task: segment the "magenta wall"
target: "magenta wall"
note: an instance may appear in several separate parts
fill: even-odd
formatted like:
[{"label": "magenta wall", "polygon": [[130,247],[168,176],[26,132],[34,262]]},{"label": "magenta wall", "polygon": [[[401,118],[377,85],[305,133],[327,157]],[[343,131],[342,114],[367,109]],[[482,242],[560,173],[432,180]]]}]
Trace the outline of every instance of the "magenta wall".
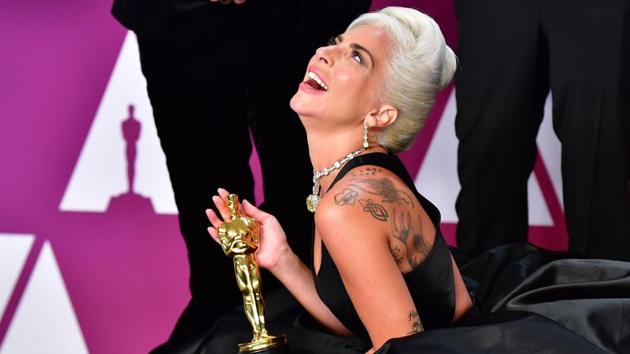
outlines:
[{"label": "magenta wall", "polygon": [[87,346],[92,353],[142,353],[166,338],[187,298],[186,283],[185,252],[179,240],[176,217],[137,213],[133,210],[114,213],[78,213],[60,212],[59,205],[109,78],[126,32],[109,14],[110,1],[63,0],[53,3],[46,1],[0,1],[0,41],[2,48],[0,59],[0,110],[3,126],[0,132],[0,233],[35,234],[36,239],[0,322],[0,342],[7,332],[41,249],[45,241],[49,241],[54,251]]},{"label": "magenta wall", "polygon": [[[176,216],[156,213],[139,205],[124,203],[105,212],[69,212],[59,210],[60,203],[73,172],[127,32],[109,14],[110,0],[63,0],[59,1],[0,1],[0,41],[2,48],[0,59],[0,110],[3,126],[0,133],[0,232],[6,237],[23,234],[35,234],[35,240],[17,277],[17,283],[9,289],[7,305],[0,320],[0,349],[12,323],[17,320],[18,309],[44,244],[51,245],[88,350],[93,353],[142,353],[165,340],[187,300],[187,274],[184,249],[179,237]],[[562,215],[548,178],[544,185],[546,170],[540,162],[536,171],[556,226],[532,228],[532,241],[549,242],[550,247],[561,248],[564,243]],[[436,108],[412,150],[404,154],[403,159],[414,176],[422,164],[452,88],[440,94]],[[448,42],[456,48],[455,21],[451,1],[374,1],[374,8],[388,4],[415,5],[434,17],[442,27]],[[452,244],[454,223],[442,225]],[[549,235],[561,235],[558,240],[549,241]]]}]

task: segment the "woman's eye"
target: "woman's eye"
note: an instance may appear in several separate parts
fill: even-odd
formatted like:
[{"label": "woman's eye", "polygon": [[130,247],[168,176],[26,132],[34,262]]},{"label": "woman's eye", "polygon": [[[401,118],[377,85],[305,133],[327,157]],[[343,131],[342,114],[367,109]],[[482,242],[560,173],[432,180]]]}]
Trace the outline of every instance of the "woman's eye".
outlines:
[{"label": "woman's eye", "polygon": [[337,37],[335,36],[333,36],[328,40],[327,45],[332,46],[337,44]]},{"label": "woman's eye", "polygon": [[360,64],[363,64],[364,61],[362,56],[358,51],[354,50],[353,49],[351,57]]}]

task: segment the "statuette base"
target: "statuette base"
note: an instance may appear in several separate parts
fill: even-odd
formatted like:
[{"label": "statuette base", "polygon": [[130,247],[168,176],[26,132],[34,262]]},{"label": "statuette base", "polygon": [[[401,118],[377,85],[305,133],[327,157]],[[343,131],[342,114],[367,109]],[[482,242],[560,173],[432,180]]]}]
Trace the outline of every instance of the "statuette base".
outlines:
[{"label": "statuette base", "polygon": [[276,336],[267,336],[259,340],[246,343],[242,343],[238,345],[239,349],[239,353],[264,354],[281,354],[286,353],[287,336],[283,334]]}]

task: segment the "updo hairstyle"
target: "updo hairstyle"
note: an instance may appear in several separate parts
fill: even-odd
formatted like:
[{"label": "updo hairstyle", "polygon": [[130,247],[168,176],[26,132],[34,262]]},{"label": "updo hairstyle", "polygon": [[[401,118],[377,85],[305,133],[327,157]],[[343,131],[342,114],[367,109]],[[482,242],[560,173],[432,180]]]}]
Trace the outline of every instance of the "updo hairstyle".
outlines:
[{"label": "updo hairstyle", "polygon": [[391,125],[385,128],[377,137],[378,143],[394,153],[410,148],[416,135],[423,125],[434,104],[436,93],[449,84],[455,72],[457,63],[456,56],[446,43],[438,24],[429,16],[415,9],[400,7],[387,7],[377,12],[366,13],[356,19],[349,25],[348,30],[363,25],[371,25],[380,27],[388,31],[391,41],[384,85],[381,95],[383,101],[397,108],[399,112],[397,120]]}]

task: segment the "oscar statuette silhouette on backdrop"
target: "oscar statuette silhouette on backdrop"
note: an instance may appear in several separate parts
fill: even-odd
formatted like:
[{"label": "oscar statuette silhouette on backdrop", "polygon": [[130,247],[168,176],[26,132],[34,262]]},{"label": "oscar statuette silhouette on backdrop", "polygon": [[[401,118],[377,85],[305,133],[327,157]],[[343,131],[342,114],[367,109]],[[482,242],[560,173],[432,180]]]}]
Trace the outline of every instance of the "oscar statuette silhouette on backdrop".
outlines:
[{"label": "oscar statuette silhouette on backdrop", "polygon": [[250,342],[238,344],[239,353],[279,354],[286,353],[287,336],[283,334],[276,336],[269,335],[265,326],[265,307],[262,295],[262,288],[260,272],[255,253],[260,245],[259,226],[255,219],[242,216],[240,212],[240,204],[237,194],[229,194],[226,201],[230,214],[230,219],[225,221],[218,229],[222,248],[225,254],[233,259],[235,277],[243,298],[245,314],[252,327],[253,337]]},{"label": "oscar statuette silhouette on backdrop", "polygon": [[[123,137],[125,141],[125,154],[127,165],[127,175],[128,191],[111,199],[107,209],[111,211],[134,210],[144,210],[153,212],[153,206],[150,199],[136,193],[134,189],[135,173],[135,167],[137,155],[137,143],[140,137],[141,129],[141,123],[134,116],[134,105],[130,104],[128,107],[129,116],[122,122],[121,127]],[[129,209],[133,206],[137,207],[134,209]]]}]

